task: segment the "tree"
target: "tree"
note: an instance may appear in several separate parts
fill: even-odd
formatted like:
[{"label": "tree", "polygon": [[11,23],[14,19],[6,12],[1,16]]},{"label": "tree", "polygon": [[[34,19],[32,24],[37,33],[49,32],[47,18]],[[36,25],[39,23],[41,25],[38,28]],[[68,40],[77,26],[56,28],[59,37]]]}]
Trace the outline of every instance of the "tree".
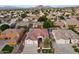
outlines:
[{"label": "tree", "polygon": [[24,18],[27,16],[24,12],[22,15],[21,13],[21,17]]},{"label": "tree", "polygon": [[68,14],[66,16],[68,19],[70,15]]},{"label": "tree", "polygon": [[49,28],[54,27],[54,23],[49,20],[46,16],[43,16],[39,18],[38,21],[41,22],[45,22],[43,24],[43,28]]},{"label": "tree", "polygon": [[47,16],[50,15],[46,12],[44,13],[46,17]]},{"label": "tree", "polygon": [[43,25],[44,28],[49,28],[50,27],[50,23],[47,21],[45,21]]},{"label": "tree", "polygon": [[73,29],[77,26],[75,25],[68,25],[69,30],[70,29]]},{"label": "tree", "polygon": [[7,24],[4,24],[0,26],[0,29],[3,31],[11,27]]},{"label": "tree", "polygon": [[49,28],[54,27],[54,23],[49,20],[48,20],[43,23],[43,28]]},{"label": "tree", "polygon": [[49,20],[45,17],[47,16],[43,16],[39,18],[38,20],[39,22],[43,22],[47,20]]},{"label": "tree", "polygon": [[77,17],[76,18],[79,22],[79,17]]},{"label": "tree", "polygon": [[65,20],[64,16],[60,15],[62,16],[59,16],[60,19]]}]

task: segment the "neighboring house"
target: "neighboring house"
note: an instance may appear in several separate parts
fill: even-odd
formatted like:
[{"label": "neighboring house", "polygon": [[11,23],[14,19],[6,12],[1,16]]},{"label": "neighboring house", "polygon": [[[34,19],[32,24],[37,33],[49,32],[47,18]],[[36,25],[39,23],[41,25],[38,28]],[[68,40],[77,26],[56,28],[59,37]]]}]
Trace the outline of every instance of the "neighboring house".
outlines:
[{"label": "neighboring house", "polygon": [[76,31],[79,32],[79,28],[75,28]]},{"label": "neighboring house", "polygon": [[[3,49],[5,45],[8,45],[14,47],[12,54],[13,53],[17,53],[15,52],[19,53],[17,52],[20,47],[23,46],[24,46],[24,38],[23,40],[24,33],[24,29],[8,29],[4,31],[0,34],[0,42],[2,42],[3,43],[2,47]],[[22,47],[21,49],[23,49]],[[4,43],[4,42],[5,42],[6,43]],[[3,47],[3,45],[4,45],[4,46]],[[1,47],[0,46],[0,48],[1,48]]]},{"label": "neighboring house", "polygon": [[29,27],[29,22],[21,21],[22,22],[18,22],[16,25],[16,28],[25,28]]},{"label": "neighboring house", "polygon": [[9,25],[11,28],[15,28],[16,24],[16,22],[12,22],[10,23],[9,24]]},{"label": "neighboring house", "polygon": [[71,15],[71,13],[69,12],[65,12],[64,16],[65,15]]},{"label": "neighboring house", "polygon": [[74,44],[79,43],[79,36],[77,34],[70,30],[52,30],[52,34],[54,35],[55,40],[57,44]]},{"label": "neighboring house", "polygon": [[63,20],[58,20],[54,22],[55,26],[57,26],[61,28],[62,30],[65,26],[65,24],[61,21]]},{"label": "neighboring house", "polygon": [[74,18],[69,18],[71,19],[67,19],[63,21],[66,27],[68,27],[70,25],[76,25],[76,27],[79,27],[79,21],[78,20]]},{"label": "neighboring house", "polygon": [[27,17],[22,19],[24,20],[22,21],[28,22],[29,20]]},{"label": "neighboring house", "polygon": [[43,26],[43,22],[33,22],[32,24],[34,25],[31,27],[36,28],[42,28]]},{"label": "neighboring house", "polygon": [[15,22],[19,19],[17,18],[13,18],[13,20],[12,18],[10,22]]},{"label": "neighboring house", "polygon": [[55,18],[57,17],[49,14],[47,17],[50,21],[56,21],[57,19]]},{"label": "neighboring house", "polygon": [[9,40],[7,44],[11,45],[13,45],[11,44],[16,45],[19,40],[19,38],[23,35],[23,31],[25,30],[21,29],[6,29],[8,30],[3,31],[0,36],[0,40],[1,39],[5,40],[3,39]]},{"label": "neighboring house", "polygon": [[44,14],[41,10],[39,14],[40,17],[44,15]]},{"label": "neighboring house", "polygon": [[8,14],[3,15],[5,16],[3,19],[4,21],[9,22],[11,20],[11,16],[12,15]]}]

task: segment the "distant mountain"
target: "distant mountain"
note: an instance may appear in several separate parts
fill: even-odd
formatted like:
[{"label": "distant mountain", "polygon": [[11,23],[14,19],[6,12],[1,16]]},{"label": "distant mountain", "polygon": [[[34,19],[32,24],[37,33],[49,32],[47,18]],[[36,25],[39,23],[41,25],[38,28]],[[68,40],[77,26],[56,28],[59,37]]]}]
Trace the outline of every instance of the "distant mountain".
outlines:
[{"label": "distant mountain", "polygon": [[0,7],[0,10],[7,10],[18,9],[23,9],[21,7],[9,6],[2,6],[4,7]]},{"label": "distant mountain", "polygon": [[44,8],[42,9],[53,8],[67,8],[74,7],[79,8],[79,6],[65,6],[63,5],[59,7],[60,6],[50,6],[38,5],[39,6],[31,7],[26,8],[28,7],[22,7],[18,6],[20,7],[16,6],[0,6],[0,10],[8,10],[21,9],[40,9]]},{"label": "distant mountain", "polygon": [[39,5],[35,7],[33,7],[38,9],[45,8],[52,8],[49,6]]},{"label": "distant mountain", "polygon": [[79,5],[54,5],[52,6],[48,5],[50,6],[39,5],[34,8],[40,8],[38,9],[43,8],[66,8],[77,7],[78,9]]}]

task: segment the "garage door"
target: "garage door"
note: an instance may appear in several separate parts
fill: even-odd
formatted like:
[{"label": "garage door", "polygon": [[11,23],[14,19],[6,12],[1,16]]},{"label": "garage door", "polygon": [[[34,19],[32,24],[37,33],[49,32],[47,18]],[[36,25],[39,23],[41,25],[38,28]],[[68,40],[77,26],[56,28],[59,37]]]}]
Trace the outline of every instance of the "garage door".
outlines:
[{"label": "garage door", "polygon": [[38,44],[36,39],[35,41],[34,39],[34,41],[29,39],[25,41],[27,42],[25,43],[30,44]]},{"label": "garage door", "polygon": [[69,41],[64,39],[60,39],[55,41],[57,42],[55,43],[60,44],[69,44]]}]

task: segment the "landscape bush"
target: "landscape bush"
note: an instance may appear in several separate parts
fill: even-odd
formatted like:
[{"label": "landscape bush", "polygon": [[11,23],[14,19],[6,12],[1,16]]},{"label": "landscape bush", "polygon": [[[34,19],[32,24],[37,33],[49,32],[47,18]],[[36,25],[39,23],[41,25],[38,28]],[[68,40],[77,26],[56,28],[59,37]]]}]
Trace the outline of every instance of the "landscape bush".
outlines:
[{"label": "landscape bush", "polygon": [[51,48],[49,49],[42,49],[42,52],[45,53],[53,53],[52,49]]},{"label": "landscape bush", "polygon": [[3,53],[11,53],[12,52],[14,47],[7,45],[5,46],[4,47],[2,50]]},{"label": "landscape bush", "polygon": [[74,48],[74,51],[79,53],[79,49],[78,48]]}]

